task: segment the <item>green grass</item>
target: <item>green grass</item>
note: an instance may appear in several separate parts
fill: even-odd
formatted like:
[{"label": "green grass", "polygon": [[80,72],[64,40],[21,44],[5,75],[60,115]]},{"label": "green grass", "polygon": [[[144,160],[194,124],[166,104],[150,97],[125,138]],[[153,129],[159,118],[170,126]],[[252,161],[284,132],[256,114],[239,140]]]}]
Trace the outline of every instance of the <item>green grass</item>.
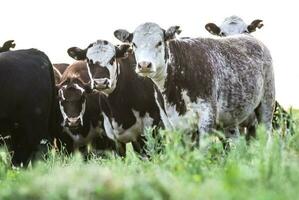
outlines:
[{"label": "green grass", "polygon": [[11,169],[8,155],[4,149],[0,151],[0,199],[6,200],[29,199],[74,199],[78,200],[95,199],[196,199],[252,199],[257,200],[274,199],[299,199],[298,193],[299,189],[299,129],[298,125],[299,112],[293,111],[295,133],[282,136],[275,132],[272,144],[267,146],[265,131],[260,127],[257,139],[253,140],[248,145],[243,137],[232,142],[230,151],[224,151],[220,142],[213,136],[205,140],[207,148],[199,149],[192,149],[183,134],[179,132],[160,132],[165,138],[163,152],[157,153],[157,145],[151,137],[148,142],[149,152],[151,159],[140,159],[130,147],[127,157],[123,159],[110,154],[103,158],[94,157],[87,161],[83,160],[79,153],[68,157],[52,150],[44,161],[38,162],[26,169]]}]

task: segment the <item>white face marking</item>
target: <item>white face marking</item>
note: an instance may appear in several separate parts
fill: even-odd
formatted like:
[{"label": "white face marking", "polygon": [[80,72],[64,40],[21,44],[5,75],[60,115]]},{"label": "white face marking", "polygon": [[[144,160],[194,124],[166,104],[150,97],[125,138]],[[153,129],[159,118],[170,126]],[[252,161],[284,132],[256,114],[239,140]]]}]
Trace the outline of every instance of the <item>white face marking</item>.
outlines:
[{"label": "white face marking", "polygon": [[91,73],[90,68],[88,64],[88,61],[87,63],[87,67],[88,75],[90,79],[91,83],[91,88],[93,91],[94,87],[94,81]]},{"label": "white face marking", "polygon": [[[92,45],[92,47],[88,48],[86,56],[88,60],[92,60],[94,64],[98,63],[101,67],[105,67],[108,69],[110,77],[109,76],[108,85],[109,89],[103,90],[104,93],[109,94],[115,89],[117,80],[117,73],[118,73],[117,69],[118,67],[116,62],[112,62],[114,63],[112,64],[109,62],[115,57],[116,53],[115,46],[112,44],[106,41],[98,40],[97,42]],[[93,81],[97,82],[101,83],[100,82],[104,80],[93,78]]]},{"label": "white face marking", "polygon": [[[138,63],[145,62],[149,62],[153,65],[149,73],[142,74],[138,67],[136,68],[136,72],[154,79],[161,74],[164,74],[166,70],[165,55],[165,48],[164,33],[162,29],[156,24],[152,23],[146,23],[137,27],[134,33],[133,41],[132,41],[135,46],[133,48],[135,54],[136,62]],[[161,43],[161,45],[158,44]]]},{"label": "white face marking", "polygon": [[[66,126],[66,122],[68,118],[71,122],[71,120],[75,120],[80,119],[80,123],[83,127],[83,117],[85,112],[86,106],[86,101],[85,99],[83,103],[82,104],[82,109],[79,115],[80,116],[75,117],[71,117],[67,116],[67,115],[61,102],[61,100],[59,100],[59,105],[61,113],[63,117],[63,123],[62,121],[61,126]],[[66,100],[65,99],[63,95],[63,91],[62,89],[58,90],[61,92],[62,96],[62,100]],[[82,89],[79,85],[78,87]],[[65,87],[67,86],[62,86]],[[82,92],[80,89],[79,90]],[[76,83],[75,85],[77,85]]]},{"label": "white face marking", "polygon": [[85,89],[84,89],[77,84],[74,84],[75,88],[81,91],[81,93],[82,95],[85,91]]},{"label": "white face marking", "polygon": [[62,121],[61,126],[63,126],[63,128],[66,124],[66,119],[68,118],[64,110],[64,108],[61,103],[61,101],[59,101],[60,110],[63,117],[63,123]]},{"label": "white face marking", "polygon": [[64,86],[60,89],[59,90],[58,92],[62,99],[62,100],[66,100],[65,99],[63,91],[63,88],[64,90],[67,86],[66,85]]},{"label": "white face marking", "polygon": [[238,34],[241,34],[247,31],[248,31],[247,28],[248,25],[240,18],[237,16],[232,16],[227,18],[223,21],[223,22],[220,27],[222,33],[223,32],[225,35],[226,36]]}]

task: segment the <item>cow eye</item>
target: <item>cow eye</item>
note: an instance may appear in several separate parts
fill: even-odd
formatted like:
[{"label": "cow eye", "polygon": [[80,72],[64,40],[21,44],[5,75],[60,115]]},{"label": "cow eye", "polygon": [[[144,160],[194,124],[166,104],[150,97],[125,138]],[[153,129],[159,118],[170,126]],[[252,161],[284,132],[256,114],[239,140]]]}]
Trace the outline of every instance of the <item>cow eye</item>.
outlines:
[{"label": "cow eye", "polygon": [[221,31],[220,36],[226,36],[226,35],[223,31],[222,33]]},{"label": "cow eye", "polygon": [[156,48],[162,45],[162,41],[160,41],[156,44]]}]

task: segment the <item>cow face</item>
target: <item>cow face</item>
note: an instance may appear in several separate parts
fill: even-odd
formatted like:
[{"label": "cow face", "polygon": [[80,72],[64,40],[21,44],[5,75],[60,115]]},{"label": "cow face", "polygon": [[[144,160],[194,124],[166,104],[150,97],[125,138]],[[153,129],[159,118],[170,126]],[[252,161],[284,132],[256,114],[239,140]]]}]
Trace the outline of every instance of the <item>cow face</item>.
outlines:
[{"label": "cow face", "polygon": [[206,30],[210,32],[211,34],[221,36],[226,36],[240,34],[246,33],[250,33],[256,31],[256,28],[260,28],[263,26],[262,21],[263,20],[255,20],[249,25],[246,24],[240,17],[236,16],[233,16],[226,18],[223,22],[220,27],[213,23],[209,23],[205,25]]},{"label": "cow face", "polygon": [[124,45],[120,47],[117,47],[107,41],[103,40],[99,40],[96,42],[91,44],[84,50],[80,50],[79,48],[75,47],[69,49],[68,52],[70,56],[78,60],[87,60],[89,70],[91,78],[93,81],[93,87],[97,90],[109,94],[114,91],[117,81],[117,77],[119,73],[119,67],[117,61],[116,63],[116,58],[124,57],[128,48],[131,46],[127,45]]},{"label": "cow face", "polygon": [[87,84],[83,83],[80,79],[74,78],[68,78],[68,79],[64,81],[57,86],[58,88],[58,94],[59,100],[60,110],[62,114],[63,118],[62,126],[65,127],[69,128],[71,130],[76,130],[81,127],[83,126],[83,116],[85,112],[86,104],[86,95],[91,92],[90,84],[88,82]]},{"label": "cow face", "polygon": [[114,33],[115,37],[124,42],[129,42],[132,44],[137,64],[136,68],[136,72],[141,75],[149,77],[153,79],[158,79],[166,70],[166,44],[167,41],[174,38],[176,34],[180,34],[179,26],[174,26],[170,28],[166,31],[158,25],[154,23],[146,23],[139,26],[135,29],[134,33],[129,33],[128,31],[121,29],[115,31]]}]

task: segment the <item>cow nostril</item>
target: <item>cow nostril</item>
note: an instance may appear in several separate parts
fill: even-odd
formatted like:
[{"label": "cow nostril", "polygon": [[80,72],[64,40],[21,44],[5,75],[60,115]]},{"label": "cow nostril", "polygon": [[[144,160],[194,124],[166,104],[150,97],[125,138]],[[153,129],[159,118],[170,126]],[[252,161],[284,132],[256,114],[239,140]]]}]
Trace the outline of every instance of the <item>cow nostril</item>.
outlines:
[{"label": "cow nostril", "polygon": [[141,69],[142,67],[138,62],[138,68]]},{"label": "cow nostril", "polygon": [[151,68],[152,67],[152,63],[150,62],[147,66],[147,68]]},{"label": "cow nostril", "polygon": [[105,79],[104,83],[105,85],[108,84],[108,79]]}]

